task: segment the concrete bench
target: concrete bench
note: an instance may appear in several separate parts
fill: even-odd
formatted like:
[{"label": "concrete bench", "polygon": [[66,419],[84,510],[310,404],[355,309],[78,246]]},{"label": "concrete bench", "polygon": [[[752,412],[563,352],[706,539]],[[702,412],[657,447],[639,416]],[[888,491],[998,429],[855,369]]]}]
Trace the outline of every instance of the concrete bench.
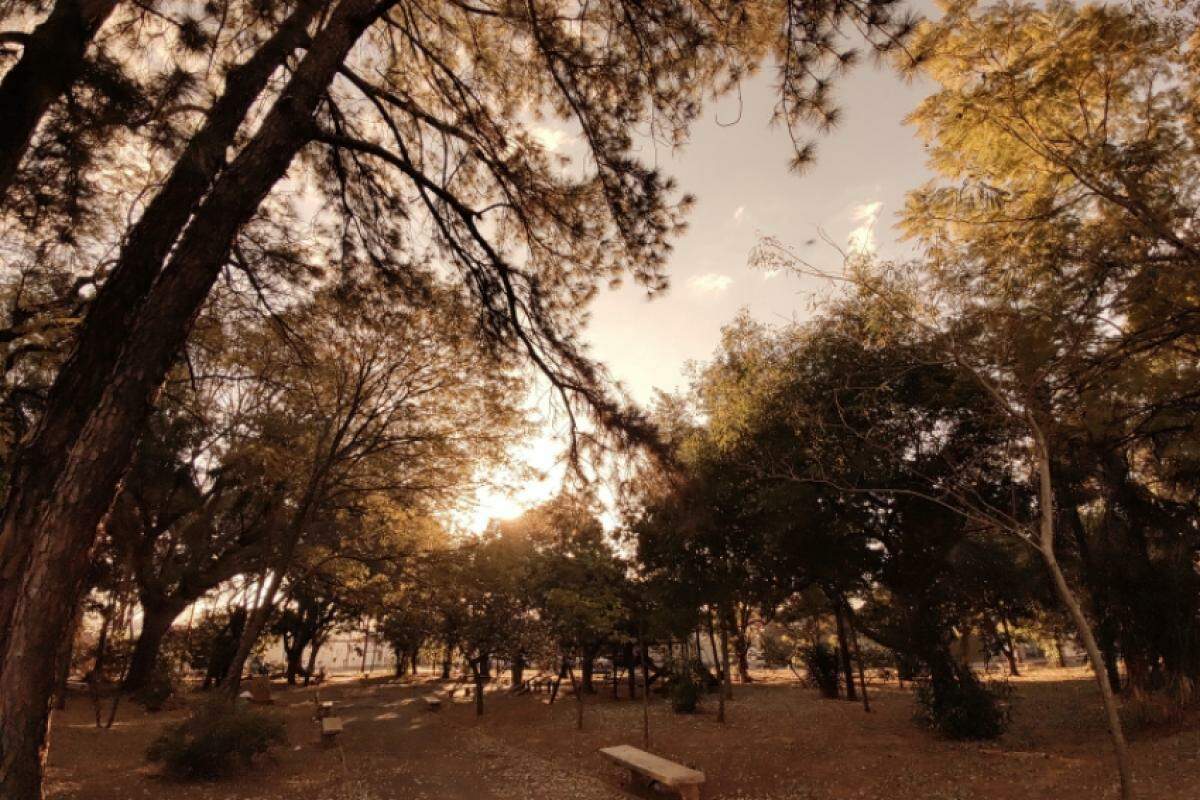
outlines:
[{"label": "concrete bench", "polygon": [[333,716],[334,705],[333,701],[318,701],[316,705],[317,707],[316,719],[324,719]]},{"label": "concrete bench", "polygon": [[422,699],[429,711],[436,711],[440,710],[442,703],[441,699],[434,695],[424,695]]},{"label": "concrete bench", "polygon": [[343,722],[340,717],[332,716],[327,716],[320,720],[322,742],[327,745],[332,744],[338,735],[342,733],[343,729]]},{"label": "concrete bench", "polygon": [[663,787],[674,790],[682,800],[700,800],[700,786],[706,781],[704,773],[684,766],[628,745],[602,748],[599,752],[609,760],[629,770],[631,783],[635,786],[644,786],[655,783]]}]

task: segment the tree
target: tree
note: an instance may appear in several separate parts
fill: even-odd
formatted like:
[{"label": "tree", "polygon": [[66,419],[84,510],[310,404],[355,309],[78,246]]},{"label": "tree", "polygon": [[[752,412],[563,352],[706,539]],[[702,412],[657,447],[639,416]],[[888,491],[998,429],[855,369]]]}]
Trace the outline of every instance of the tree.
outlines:
[{"label": "tree", "polygon": [[[679,142],[708,91],[725,89],[771,54],[782,63],[780,116],[790,125],[814,118],[830,121],[827,75],[853,59],[834,45],[834,32],[845,22],[859,23],[877,49],[888,49],[912,30],[910,21],[893,14],[893,2],[779,3],[763,7],[761,20],[739,6],[669,2],[661,7],[584,6],[569,15],[535,2],[494,7],[455,3],[417,11],[386,0],[342,0],[333,6],[304,1],[268,9],[249,57],[233,66],[242,44],[223,36],[219,9],[210,7],[192,24],[223,44],[224,86],[209,107],[193,110],[196,127],[135,223],[118,237],[121,250],[74,338],[73,350],[54,381],[40,419],[17,459],[0,531],[0,786],[17,798],[37,795],[45,736],[46,666],[79,599],[87,555],[165,377],[222,269],[239,267],[238,250],[263,214],[288,216],[274,190],[283,180],[305,180],[329,199],[327,250],[352,249],[407,289],[416,286],[431,259],[456,272],[474,303],[481,336],[499,350],[520,353],[548,377],[567,402],[591,410],[606,428],[650,440],[644,421],[607,395],[601,374],[575,344],[580,312],[598,283],[630,273],[652,289],[660,288],[669,238],[681,221],[669,182],[634,159],[632,131],[645,121],[661,137]],[[561,174],[526,132],[529,105],[573,118],[584,134],[592,170],[580,180]],[[513,51],[523,52],[520,82],[513,79]],[[426,230],[434,230],[431,253],[418,251]],[[258,126],[239,137],[252,115]],[[270,80],[285,65],[285,81]]]}]

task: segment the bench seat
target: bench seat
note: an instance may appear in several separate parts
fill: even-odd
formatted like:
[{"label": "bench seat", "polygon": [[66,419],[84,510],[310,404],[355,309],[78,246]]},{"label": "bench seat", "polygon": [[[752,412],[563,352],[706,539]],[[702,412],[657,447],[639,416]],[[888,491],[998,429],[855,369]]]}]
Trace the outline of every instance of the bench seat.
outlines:
[{"label": "bench seat", "polygon": [[321,734],[322,740],[327,744],[331,744],[339,734],[343,732],[343,722],[341,718],[336,716],[328,716],[320,719]]},{"label": "bench seat", "polygon": [[676,791],[683,800],[700,800],[700,787],[705,781],[704,773],[684,766],[628,745],[601,748],[600,753],[608,759],[630,771],[632,781],[636,784],[643,784],[653,782]]}]

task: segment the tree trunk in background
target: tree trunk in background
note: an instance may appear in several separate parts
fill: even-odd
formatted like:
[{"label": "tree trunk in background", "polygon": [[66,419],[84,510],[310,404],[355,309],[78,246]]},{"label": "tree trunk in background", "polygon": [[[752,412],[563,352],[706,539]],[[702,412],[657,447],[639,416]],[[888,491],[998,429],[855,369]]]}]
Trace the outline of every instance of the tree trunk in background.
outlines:
[{"label": "tree trunk in background", "polygon": [[625,644],[623,650],[628,672],[629,700],[637,700],[637,695],[636,660],[635,653],[634,644],[631,642]]},{"label": "tree trunk in background", "polygon": [[574,671],[572,665],[568,664],[567,671],[575,700],[576,710],[576,728],[579,732],[583,730],[583,695],[582,686],[576,680]]},{"label": "tree trunk in background", "polygon": [[83,609],[82,603],[77,609],[67,636],[63,640],[58,656],[57,674],[54,701],[54,710],[62,710],[66,709],[67,691],[67,686],[70,674],[74,652],[75,639],[82,621]]},{"label": "tree trunk in background", "polygon": [[85,69],[87,48],[116,5],[115,0],[58,0],[47,18],[29,33],[24,42],[21,56],[0,81],[0,117],[5,121],[0,127],[0,204],[4,201],[17,169],[29,147],[39,123],[51,105],[79,80]]},{"label": "tree trunk in background", "polygon": [[317,657],[322,644],[322,640],[321,636],[315,636],[310,643],[310,649],[307,667],[304,673],[303,687],[308,687],[315,673]]},{"label": "tree trunk in background", "polygon": [[594,674],[594,665],[597,649],[595,646],[582,649],[581,660],[582,691],[590,693],[594,693],[595,691],[593,678]]},{"label": "tree trunk in background", "polygon": [[835,616],[838,650],[843,675],[847,701],[857,701],[855,686],[855,680],[850,656],[844,611],[842,605],[839,600],[831,596]]},{"label": "tree trunk in background", "polygon": [[482,656],[476,661],[472,662],[472,669],[474,678],[475,704],[476,717],[482,716],[484,712],[483,697],[484,680],[482,666],[482,662],[486,661],[486,656]]},{"label": "tree trunk in background", "polygon": [[861,653],[858,632],[854,624],[853,616],[847,612],[846,619],[853,648],[854,658],[857,664],[860,685],[864,709],[865,712],[870,713],[871,711],[865,674],[865,670]]},{"label": "tree trunk in background", "polygon": [[512,686],[514,690],[520,687],[523,683],[523,677],[525,666],[524,657],[519,654],[514,658],[510,668],[510,675]]},{"label": "tree trunk in background", "polygon": [[[643,747],[648,750],[650,746],[649,721],[648,714],[649,702],[648,651],[639,624],[639,642],[641,654],[643,681]],[[632,662],[629,669],[633,670]]]},{"label": "tree trunk in background", "polygon": [[1072,617],[1087,652],[1100,691],[1119,774],[1121,800],[1134,800],[1132,768],[1115,698],[1102,657],[1090,624],[1057,561],[1054,546],[1054,497],[1048,445],[1039,425],[1030,417],[1035,442],[1039,475],[1039,496],[1040,516],[1038,549],[1052,577],[1056,591]]},{"label": "tree trunk in background", "polygon": [[1015,647],[1008,621],[1004,616],[1001,616],[1001,624],[1004,641],[1003,649],[1010,668],[1010,675],[1020,677],[1019,665],[1016,656]]},{"label": "tree trunk in background", "polygon": [[143,611],[142,628],[134,648],[123,689],[129,693],[145,687],[156,671],[162,644],[174,621],[183,610],[183,604],[173,604],[157,606],[149,605],[143,600]]},{"label": "tree trunk in background", "polygon": [[444,653],[441,670],[441,680],[449,680],[451,676],[452,656],[453,647],[447,643]]},{"label": "tree trunk in background", "polygon": [[733,699],[730,648],[729,639],[729,628],[727,618],[722,614],[720,621],[721,666],[722,680],[722,693],[726,699]]},{"label": "tree trunk in background", "polygon": [[[719,648],[717,643],[713,612],[710,608],[707,614],[707,628],[710,648],[712,653],[713,663],[713,670],[715,674],[715,685],[722,688],[724,684],[724,677],[722,671],[722,661]],[[697,636],[697,651],[700,652],[700,640]]]},{"label": "tree trunk in background", "polygon": [[750,644],[749,627],[751,619],[751,611],[747,605],[740,608],[735,608],[734,614],[733,643],[734,653],[736,658],[739,680],[743,683],[749,683],[753,681],[749,667],[749,654]]}]

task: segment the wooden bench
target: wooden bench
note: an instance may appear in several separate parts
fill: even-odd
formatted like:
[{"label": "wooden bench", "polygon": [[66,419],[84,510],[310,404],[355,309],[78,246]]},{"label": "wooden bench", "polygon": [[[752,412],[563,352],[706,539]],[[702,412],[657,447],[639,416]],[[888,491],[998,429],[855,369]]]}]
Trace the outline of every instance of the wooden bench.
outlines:
[{"label": "wooden bench", "polygon": [[317,719],[324,719],[333,716],[334,706],[333,701],[317,701],[316,705],[317,707],[316,715]]},{"label": "wooden bench", "polygon": [[421,698],[429,711],[436,711],[440,710],[442,703],[441,699],[435,695],[425,695]]},{"label": "wooden bench", "polygon": [[602,749],[598,751],[605,757],[630,771],[630,782],[636,786],[646,786],[656,784],[676,791],[682,800],[700,800],[700,786],[705,782],[705,774],[628,745],[621,745]]},{"label": "wooden bench", "polygon": [[320,720],[322,742],[327,745],[332,744],[338,735],[342,733],[343,729],[343,722],[340,717],[332,716],[327,716]]},{"label": "wooden bench", "polygon": [[255,676],[249,683],[250,701],[257,704],[270,705],[274,702],[271,696],[271,685],[269,679],[263,676]]}]

